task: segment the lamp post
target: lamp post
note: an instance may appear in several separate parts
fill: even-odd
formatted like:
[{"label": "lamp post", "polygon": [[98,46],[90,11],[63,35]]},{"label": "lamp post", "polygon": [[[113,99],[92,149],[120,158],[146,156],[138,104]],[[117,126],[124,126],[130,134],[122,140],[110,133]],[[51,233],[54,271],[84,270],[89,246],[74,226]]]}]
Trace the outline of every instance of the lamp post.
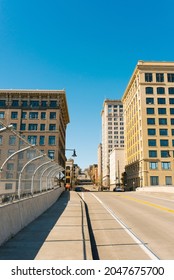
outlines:
[{"label": "lamp post", "polygon": [[65,151],[73,151],[72,157],[77,157],[77,155],[75,149],[62,149]]}]

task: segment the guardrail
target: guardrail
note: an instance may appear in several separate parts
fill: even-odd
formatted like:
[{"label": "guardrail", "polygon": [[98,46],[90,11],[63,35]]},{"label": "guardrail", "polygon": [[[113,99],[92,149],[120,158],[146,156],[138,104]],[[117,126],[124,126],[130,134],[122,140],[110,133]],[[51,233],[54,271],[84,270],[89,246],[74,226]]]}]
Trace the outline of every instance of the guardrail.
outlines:
[{"label": "guardrail", "polygon": [[12,125],[4,125],[0,120],[0,204],[5,202],[11,202],[15,199],[19,199],[22,197],[33,195],[36,193],[46,191],[56,186],[60,183],[60,179],[64,176],[62,172],[64,169],[58,163],[51,159],[45,154],[40,151],[36,146],[29,142],[21,135],[14,130]]}]

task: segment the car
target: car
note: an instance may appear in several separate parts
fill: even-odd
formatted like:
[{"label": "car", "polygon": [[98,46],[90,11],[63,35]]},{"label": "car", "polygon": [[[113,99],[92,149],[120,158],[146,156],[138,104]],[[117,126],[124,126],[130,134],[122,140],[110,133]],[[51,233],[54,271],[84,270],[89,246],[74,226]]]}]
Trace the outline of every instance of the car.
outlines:
[{"label": "car", "polygon": [[77,188],[76,186],[74,190],[77,192],[81,192],[85,190],[83,188],[78,186]]},{"label": "car", "polygon": [[124,192],[124,188],[120,187],[116,187],[112,190],[115,192]]}]

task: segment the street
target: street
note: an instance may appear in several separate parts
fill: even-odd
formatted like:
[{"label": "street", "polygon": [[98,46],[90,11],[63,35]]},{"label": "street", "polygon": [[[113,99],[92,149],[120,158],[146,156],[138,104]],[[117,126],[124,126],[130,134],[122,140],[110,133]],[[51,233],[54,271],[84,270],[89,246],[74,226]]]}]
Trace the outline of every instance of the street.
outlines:
[{"label": "street", "polygon": [[163,259],[174,259],[174,194],[158,193],[130,192],[121,193],[111,192],[84,192],[79,194],[87,204],[93,232],[99,257],[99,259]]}]

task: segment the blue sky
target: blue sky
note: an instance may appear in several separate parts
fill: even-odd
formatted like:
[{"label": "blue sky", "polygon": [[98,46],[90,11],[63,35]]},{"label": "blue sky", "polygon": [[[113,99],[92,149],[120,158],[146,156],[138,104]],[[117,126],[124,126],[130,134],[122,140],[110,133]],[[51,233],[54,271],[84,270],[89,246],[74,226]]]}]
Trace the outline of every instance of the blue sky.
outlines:
[{"label": "blue sky", "polygon": [[[75,148],[78,156],[75,161],[82,169],[97,162],[97,148],[101,140],[101,110],[105,98],[120,99],[125,89],[138,60],[174,61],[174,23],[173,18],[174,4],[173,0],[120,1],[114,0],[61,0],[0,0],[0,88],[17,89],[66,89],[70,119],[70,123],[67,128],[67,138],[66,145],[68,149]],[[67,151],[67,159],[72,155]]]}]

